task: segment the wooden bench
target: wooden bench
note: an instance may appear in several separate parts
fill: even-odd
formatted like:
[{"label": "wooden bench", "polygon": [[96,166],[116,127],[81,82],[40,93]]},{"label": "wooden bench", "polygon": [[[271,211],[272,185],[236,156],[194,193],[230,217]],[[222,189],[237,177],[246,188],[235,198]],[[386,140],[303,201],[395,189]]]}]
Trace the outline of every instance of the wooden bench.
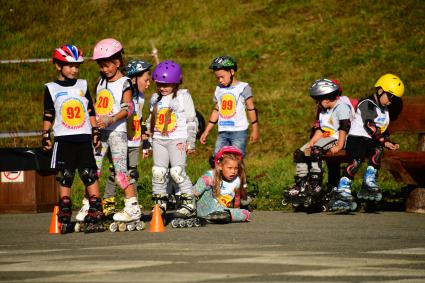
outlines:
[{"label": "wooden bench", "polygon": [[[401,150],[393,151],[385,150],[382,160],[382,168],[391,172],[397,182],[402,182],[414,188],[409,195],[406,204],[406,211],[411,212],[425,213],[425,96],[410,97],[406,96],[399,105],[392,104],[389,108],[391,121],[388,129],[391,134],[418,134],[418,139],[416,151],[405,151]],[[348,157],[344,151],[342,151],[333,156],[329,151],[325,158],[328,168],[328,184],[331,188],[337,185],[341,175],[341,163],[348,163]],[[403,148],[403,144],[400,144],[401,148]]]}]

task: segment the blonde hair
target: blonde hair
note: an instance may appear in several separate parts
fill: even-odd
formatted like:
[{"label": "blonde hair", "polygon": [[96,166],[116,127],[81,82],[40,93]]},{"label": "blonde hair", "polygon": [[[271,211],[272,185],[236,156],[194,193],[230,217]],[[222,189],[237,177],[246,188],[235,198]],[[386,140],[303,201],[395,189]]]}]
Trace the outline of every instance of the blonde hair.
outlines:
[{"label": "blonde hair", "polygon": [[[239,192],[242,200],[247,198],[246,174],[245,170],[245,166],[242,158],[234,154],[229,153],[225,153],[218,161],[218,163],[213,170],[214,174],[213,179],[213,193],[216,198],[220,195],[220,187],[222,180],[222,176],[221,171],[218,167],[219,164],[223,164],[228,160],[233,160],[238,161],[238,175],[240,179],[240,185]],[[239,191],[234,192],[237,194],[238,192]]]}]

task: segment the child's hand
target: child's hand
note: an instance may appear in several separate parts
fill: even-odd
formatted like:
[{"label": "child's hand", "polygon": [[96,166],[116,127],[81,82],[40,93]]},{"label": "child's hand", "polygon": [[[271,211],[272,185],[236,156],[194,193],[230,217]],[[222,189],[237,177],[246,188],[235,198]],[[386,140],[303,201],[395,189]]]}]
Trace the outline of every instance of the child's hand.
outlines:
[{"label": "child's hand", "polygon": [[97,123],[99,127],[99,129],[103,129],[109,126],[110,122],[109,121],[109,117],[107,116],[99,116],[97,120]]},{"label": "child's hand", "polygon": [[400,144],[395,144],[391,142],[387,141],[384,144],[384,145],[387,149],[394,150],[398,150],[400,146],[398,145]]},{"label": "child's hand", "polygon": [[50,130],[46,130],[48,131],[43,131],[42,138],[42,146],[44,151],[48,151],[52,149],[52,143],[51,139]]},{"label": "child's hand", "polygon": [[208,132],[204,131],[201,136],[200,139],[201,144],[205,144],[206,142],[206,140],[209,134]]},{"label": "child's hand", "polygon": [[258,130],[254,129],[256,130],[253,129],[251,134],[250,137],[250,143],[256,143],[258,141],[259,135]]},{"label": "child's hand", "polygon": [[150,150],[148,149],[143,149],[142,152],[142,159],[147,159],[150,155]]},{"label": "child's hand", "polygon": [[338,153],[341,149],[342,151],[342,146],[339,146],[337,145],[335,146],[330,149],[330,151],[333,155],[334,154]]}]

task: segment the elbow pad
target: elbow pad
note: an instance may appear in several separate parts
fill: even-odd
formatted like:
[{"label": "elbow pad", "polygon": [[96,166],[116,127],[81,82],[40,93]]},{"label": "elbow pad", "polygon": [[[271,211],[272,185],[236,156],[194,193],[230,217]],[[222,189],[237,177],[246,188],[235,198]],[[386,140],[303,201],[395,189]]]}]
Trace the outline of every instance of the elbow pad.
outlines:
[{"label": "elbow pad", "polygon": [[121,110],[123,110],[127,111],[127,116],[128,118],[133,114],[134,110],[134,104],[132,102],[128,103],[124,102],[120,104],[120,105]]},{"label": "elbow pad", "polygon": [[341,130],[344,131],[348,133],[350,129],[351,125],[351,121],[348,119],[343,119],[345,120],[340,120],[339,123],[339,129],[337,130]]},{"label": "elbow pad", "polygon": [[45,110],[44,113],[43,117],[43,121],[47,121],[53,123],[55,116],[55,111],[53,110]]}]

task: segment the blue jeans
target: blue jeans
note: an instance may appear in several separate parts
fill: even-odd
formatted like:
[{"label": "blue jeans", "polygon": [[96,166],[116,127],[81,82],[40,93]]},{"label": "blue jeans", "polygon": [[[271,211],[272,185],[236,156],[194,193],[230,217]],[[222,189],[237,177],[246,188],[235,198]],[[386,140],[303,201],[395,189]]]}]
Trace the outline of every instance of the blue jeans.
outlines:
[{"label": "blue jeans", "polygon": [[248,134],[248,130],[243,130],[245,131],[225,131],[219,132],[216,143],[214,152],[214,156],[217,154],[220,149],[224,146],[233,146],[237,148],[242,152],[243,156],[245,156],[246,143]]}]

